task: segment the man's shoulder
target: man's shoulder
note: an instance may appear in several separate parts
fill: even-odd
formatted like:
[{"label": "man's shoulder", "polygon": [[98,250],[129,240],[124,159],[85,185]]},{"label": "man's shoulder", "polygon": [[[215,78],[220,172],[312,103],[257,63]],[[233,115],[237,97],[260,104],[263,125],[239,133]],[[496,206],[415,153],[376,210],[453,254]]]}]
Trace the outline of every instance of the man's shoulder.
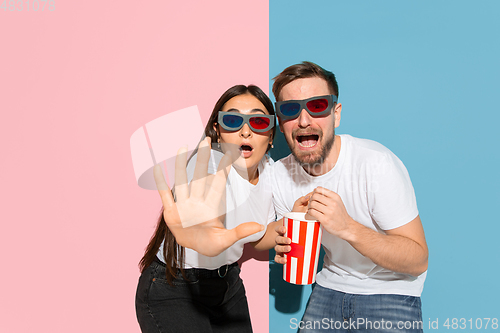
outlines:
[{"label": "man's shoulder", "polygon": [[395,157],[394,153],[384,145],[376,141],[368,139],[354,137],[349,135],[340,135],[341,139],[345,142],[342,144],[349,152],[351,158],[357,159],[361,159],[365,161],[385,159],[389,157]]},{"label": "man's shoulder", "polygon": [[373,152],[374,154],[381,153],[386,153],[391,152],[387,147],[376,141],[369,139],[360,138],[354,137],[350,135],[345,134],[341,134],[340,136],[342,140],[345,140],[348,147],[352,149],[357,149],[364,150],[368,152]]},{"label": "man's shoulder", "polygon": [[363,169],[368,170],[377,170],[376,174],[387,174],[395,171],[404,169],[405,167],[403,163],[390,149],[378,142],[367,139],[355,138],[351,136],[346,136],[346,147],[348,157],[346,163],[352,167],[359,170]]}]

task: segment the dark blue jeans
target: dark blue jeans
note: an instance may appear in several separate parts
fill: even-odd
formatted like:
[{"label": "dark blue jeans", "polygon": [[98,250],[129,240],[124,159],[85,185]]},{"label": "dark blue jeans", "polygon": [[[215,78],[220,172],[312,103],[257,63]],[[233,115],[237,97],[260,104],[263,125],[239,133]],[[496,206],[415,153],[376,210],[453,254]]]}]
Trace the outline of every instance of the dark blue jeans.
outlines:
[{"label": "dark blue jeans", "polygon": [[423,324],[421,314],[421,302],[419,297],[389,294],[363,295],[344,293],[315,285],[302,320],[290,320],[290,328],[294,329],[298,328],[300,333],[325,332],[374,332],[378,333],[385,332],[405,332],[418,333],[423,332]]},{"label": "dark blue jeans", "polygon": [[241,269],[236,265],[231,267],[227,270],[227,274],[222,278],[218,276],[208,278],[196,270],[186,270],[187,281],[179,273],[172,286],[165,280],[166,268],[158,262],[154,262],[144,270],[140,277],[136,294],[136,312],[142,333],[187,332],[198,332],[202,333],[215,332],[252,332],[247,300],[243,283],[239,275]]}]

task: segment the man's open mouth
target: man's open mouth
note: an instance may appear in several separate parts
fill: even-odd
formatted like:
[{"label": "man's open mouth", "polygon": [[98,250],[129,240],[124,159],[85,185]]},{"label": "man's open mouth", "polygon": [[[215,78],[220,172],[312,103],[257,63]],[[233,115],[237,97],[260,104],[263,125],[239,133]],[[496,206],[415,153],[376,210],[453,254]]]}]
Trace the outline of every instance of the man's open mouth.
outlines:
[{"label": "man's open mouth", "polygon": [[308,148],[314,147],[318,142],[320,136],[312,134],[314,135],[297,135],[296,139],[298,143],[301,147]]}]

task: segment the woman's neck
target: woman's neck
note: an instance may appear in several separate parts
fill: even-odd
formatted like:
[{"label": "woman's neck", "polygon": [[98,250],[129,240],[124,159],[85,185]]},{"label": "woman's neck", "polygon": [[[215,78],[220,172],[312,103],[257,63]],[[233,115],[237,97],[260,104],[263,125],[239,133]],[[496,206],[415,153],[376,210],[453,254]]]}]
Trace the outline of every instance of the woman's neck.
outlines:
[{"label": "woman's neck", "polygon": [[259,179],[259,175],[258,166],[252,166],[254,167],[242,169],[238,168],[234,168],[238,173],[241,177],[245,179],[252,184],[255,185],[258,183]]}]

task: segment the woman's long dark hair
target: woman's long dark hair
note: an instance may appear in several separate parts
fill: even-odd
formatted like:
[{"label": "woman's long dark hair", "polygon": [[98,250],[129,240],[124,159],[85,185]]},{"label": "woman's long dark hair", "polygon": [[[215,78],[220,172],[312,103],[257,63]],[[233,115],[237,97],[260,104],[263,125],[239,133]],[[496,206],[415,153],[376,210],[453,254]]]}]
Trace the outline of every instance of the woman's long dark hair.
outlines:
[{"label": "woman's long dark hair", "polygon": [[[165,240],[163,248],[163,256],[166,261],[166,279],[170,285],[179,271],[185,277],[183,268],[184,264],[184,248],[177,243],[174,236],[168,228],[164,219],[162,207],[155,232],[149,242],[144,255],[140,261],[139,266],[141,273],[154,261],[158,252],[162,242]],[[212,143],[218,142],[218,132],[214,128],[214,124],[218,127],[218,113],[223,107],[225,103],[234,97],[245,94],[250,94],[257,98],[265,107],[270,115],[275,115],[273,104],[267,95],[258,87],[254,85],[244,86],[246,85],[237,85],[228,89],[218,100],[208,121],[204,131],[205,136],[211,137]],[[273,127],[271,137],[274,137],[276,126]],[[267,151],[272,146],[269,145]]]}]

